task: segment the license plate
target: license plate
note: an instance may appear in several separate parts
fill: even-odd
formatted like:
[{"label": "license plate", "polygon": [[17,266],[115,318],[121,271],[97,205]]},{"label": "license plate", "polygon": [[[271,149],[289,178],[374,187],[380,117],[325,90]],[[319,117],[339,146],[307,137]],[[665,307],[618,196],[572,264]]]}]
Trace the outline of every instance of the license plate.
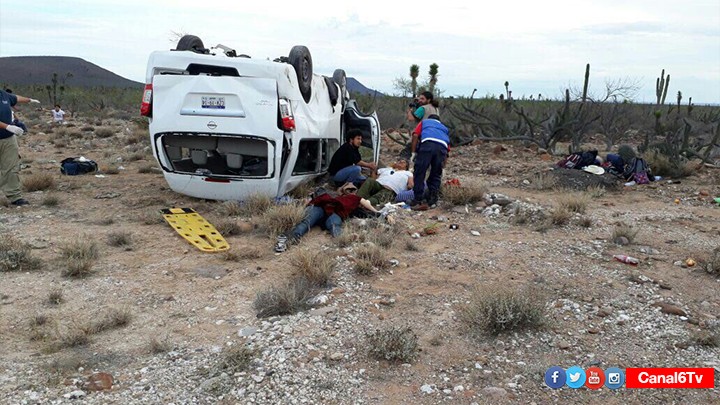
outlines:
[{"label": "license plate", "polygon": [[225,109],[225,97],[218,97],[202,96],[201,99],[202,108],[207,109]]}]

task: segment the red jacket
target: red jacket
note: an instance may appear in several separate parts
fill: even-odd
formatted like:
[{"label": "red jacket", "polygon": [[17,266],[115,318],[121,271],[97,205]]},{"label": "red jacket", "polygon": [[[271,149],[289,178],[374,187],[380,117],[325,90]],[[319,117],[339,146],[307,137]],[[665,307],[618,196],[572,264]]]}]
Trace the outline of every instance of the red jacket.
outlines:
[{"label": "red jacket", "polygon": [[348,194],[336,197],[333,197],[328,194],[322,194],[309,202],[308,205],[312,205],[320,207],[324,209],[326,215],[331,215],[334,213],[338,215],[343,219],[345,219],[355,210],[359,207],[361,198],[355,194]]}]

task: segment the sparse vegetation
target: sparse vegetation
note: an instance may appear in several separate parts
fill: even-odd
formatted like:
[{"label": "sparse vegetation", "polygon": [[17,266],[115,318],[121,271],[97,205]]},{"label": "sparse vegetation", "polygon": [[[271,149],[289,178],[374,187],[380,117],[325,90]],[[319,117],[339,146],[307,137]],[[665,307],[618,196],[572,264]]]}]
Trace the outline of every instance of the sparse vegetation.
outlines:
[{"label": "sparse vegetation", "polygon": [[713,250],[710,254],[708,259],[703,263],[706,271],[711,274],[718,276],[720,276],[720,246]]},{"label": "sparse vegetation", "polygon": [[42,261],[32,255],[30,246],[8,235],[2,235],[0,238],[0,272],[23,271],[39,270],[42,266]]},{"label": "sparse vegetation", "polygon": [[408,251],[412,252],[416,252],[421,251],[415,242],[410,240],[406,240],[405,249]]},{"label": "sparse vegetation", "polygon": [[589,196],[583,193],[570,193],[559,198],[558,202],[561,209],[563,209],[571,213],[576,213],[585,214],[587,206],[589,202]]},{"label": "sparse vegetation", "polygon": [[358,274],[365,275],[370,275],[374,269],[383,270],[389,266],[385,251],[380,247],[372,243],[368,243],[356,248],[355,251],[356,261],[355,270]]},{"label": "sparse vegetation", "polygon": [[573,215],[573,213],[564,207],[560,206],[551,210],[549,220],[552,225],[559,226],[564,226],[569,222]]},{"label": "sparse vegetation", "polygon": [[414,331],[407,325],[402,327],[392,327],[384,329],[378,329],[366,335],[367,344],[370,357],[380,360],[395,362],[409,363],[417,357],[418,351],[418,338]]},{"label": "sparse vegetation", "polygon": [[[100,127],[102,128],[97,128],[94,133],[96,137],[101,138],[109,138],[115,135],[115,130],[114,132],[111,128],[105,127]],[[85,131],[85,128],[83,128],[83,131]]]},{"label": "sparse vegetation", "polygon": [[639,230],[632,226],[624,223],[620,223],[613,228],[612,236],[612,240],[616,242],[619,238],[623,237],[627,239],[628,243],[633,243],[639,231]]},{"label": "sparse vegetation", "polygon": [[94,242],[86,240],[76,240],[61,248],[61,258],[64,262],[64,267],[61,274],[66,277],[80,278],[88,276],[92,273],[92,268],[95,262],[99,257],[99,250]]},{"label": "sparse vegetation", "polygon": [[273,199],[266,195],[253,194],[240,204],[240,215],[248,217],[264,215],[273,205]]},{"label": "sparse vegetation", "polygon": [[215,368],[215,372],[211,374],[217,375],[224,373],[231,375],[241,372],[246,371],[249,367],[253,359],[257,356],[255,351],[244,345],[233,345],[220,354],[220,358]]},{"label": "sparse vegetation", "polygon": [[131,246],[132,242],[132,235],[130,232],[120,231],[115,232],[108,233],[107,240],[107,245],[115,247],[127,247]]},{"label": "sparse vegetation", "polygon": [[37,173],[26,176],[23,176],[22,179],[23,188],[29,192],[49,190],[55,186],[55,181],[52,175],[45,173]]},{"label": "sparse vegetation", "polygon": [[530,180],[530,188],[536,190],[541,191],[554,189],[557,184],[557,180],[550,172],[544,171],[534,174]]},{"label": "sparse vegetation", "polygon": [[471,333],[483,333],[495,335],[506,332],[512,332],[531,329],[536,329],[544,325],[546,313],[545,302],[531,290],[518,290],[499,285],[481,287],[476,290],[460,313],[460,317],[468,326]]},{"label": "sparse vegetation", "polygon": [[292,229],[294,225],[300,222],[305,216],[305,205],[300,203],[290,203],[288,204],[274,205],[261,216],[260,221],[261,226],[271,238],[275,238],[278,235],[287,233]]},{"label": "sparse vegetation", "polygon": [[132,312],[127,308],[111,308],[105,315],[95,322],[90,325],[86,332],[87,335],[100,333],[104,331],[120,328],[129,325],[132,318]]},{"label": "sparse vegetation", "polygon": [[172,344],[165,338],[161,339],[156,337],[152,337],[148,343],[148,352],[151,354],[160,354],[165,353],[172,350]]},{"label": "sparse vegetation", "polygon": [[52,289],[48,294],[46,301],[47,304],[53,306],[59,305],[64,302],[63,291],[60,289],[55,288],[57,289]]},{"label": "sparse vegetation", "polygon": [[138,173],[143,174],[159,173],[158,169],[152,164],[147,164],[138,168]]},{"label": "sparse vegetation", "polygon": [[720,335],[717,331],[705,330],[701,330],[694,333],[692,339],[694,343],[701,346],[715,348],[720,347]]},{"label": "sparse vegetation", "polygon": [[293,314],[299,311],[309,308],[308,299],[312,298],[314,291],[313,287],[307,279],[301,277],[297,277],[279,286],[273,286],[257,294],[253,304],[255,310],[259,318],[264,318],[272,316]]},{"label": "sparse vegetation", "polygon": [[473,204],[483,199],[483,197],[488,191],[487,185],[483,182],[475,180],[476,181],[468,181],[461,185],[443,185],[441,190],[442,196],[442,200],[453,205],[458,205]]},{"label": "sparse vegetation", "polygon": [[587,193],[589,197],[593,199],[603,197],[607,192],[606,188],[600,185],[596,185],[592,186],[587,187]]},{"label": "sparse vegetation", "polygon": [[58,197],[54,195],[46,195],[43,199],[42,204],[43,206],[50,207],[54,207],[58,206],[60,201],[59,197]]},{"label": "sparse vegetation", "polygon": [[232,219],[224,219],[213,222],[216,229],[222,236],[226,237],[239,234],[243,231],[242,230],[237,221]]},{"label": "sparse vegetation", "polygon": [[298,276],[306,279],[312,286],[319,287],[324,287],[329,284],[334,270],[335,264],[333,257],[322,251],[317,251],[305,249],[297,249],[291,258],[291,262]]}]

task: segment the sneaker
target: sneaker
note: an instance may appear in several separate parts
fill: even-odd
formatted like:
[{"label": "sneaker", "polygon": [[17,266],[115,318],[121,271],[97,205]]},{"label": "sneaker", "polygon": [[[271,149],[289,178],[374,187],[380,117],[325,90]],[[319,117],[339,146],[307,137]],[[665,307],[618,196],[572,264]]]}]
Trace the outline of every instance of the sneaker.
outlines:
[{"label": "sneaker", "polygon": [[10,203],[13,205],[18,206],[30,205],[28,204],[30,203],[26,200],[22,198],[21,198]]},{"label": "sneaker", "polygon": [[287,236],[283,235],[278,235],[276,243],[274,247],[274,251],[277,253],[281,253],[286,251],[287,249],[287,244],[288,240]]}]

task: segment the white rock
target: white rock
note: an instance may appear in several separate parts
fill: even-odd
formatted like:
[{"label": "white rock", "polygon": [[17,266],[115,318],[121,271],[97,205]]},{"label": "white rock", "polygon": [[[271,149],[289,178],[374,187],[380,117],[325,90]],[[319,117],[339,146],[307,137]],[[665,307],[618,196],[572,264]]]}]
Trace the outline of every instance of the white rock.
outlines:
[{"label": "white rock", "polygon": [[431,394],[435,391],[432,385],[426,384],[425,384],[420,387],[421,391],[426,394]]},{"label": "white rock", "polygon": [[455,386],[453,390],[457,392],[461,392],[465,389],[463,385],[457,385],[459,386]]},{"label": "white rock", "polygon": [[73,391],[62,396],[65,398],[68,399],[77,399],[82,398],[86,396],[86,394],[84,391],[80,390],[77,390]]}]

